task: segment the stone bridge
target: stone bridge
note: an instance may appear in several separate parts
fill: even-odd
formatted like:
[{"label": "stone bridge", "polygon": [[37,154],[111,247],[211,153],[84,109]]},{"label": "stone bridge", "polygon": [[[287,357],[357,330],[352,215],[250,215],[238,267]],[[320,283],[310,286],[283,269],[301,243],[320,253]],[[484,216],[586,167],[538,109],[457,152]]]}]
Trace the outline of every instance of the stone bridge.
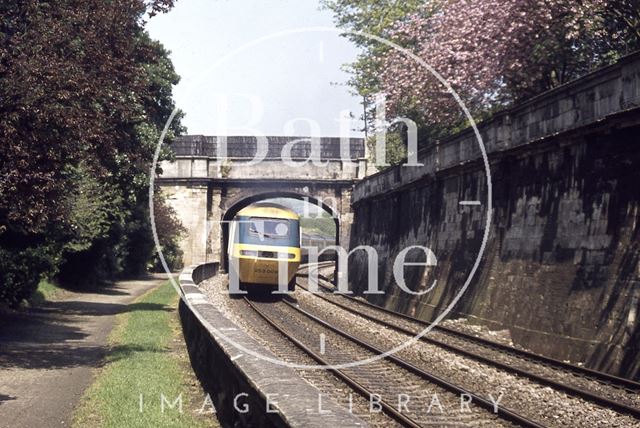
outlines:
[{"label": "stone bridge", "polygon": [[323,208],[335,218],[337,229],[337,242],[349,243],[352,218],[350,201],[353,185],[366,174],[367,166],[364,141],[360,139],[319,138],[312,143],[311,138],[293,137],[266,137],[266,151],[262,140],[260,146],[256,137],[233,136],[225,137],[191,135],[178,138],[171,147],[175,154],[175,160],[161,162],[162,174],[156,181],[187,230],[182,244],[185,265],[219,261],[224,269],[226,260],[227,220],[232,219],[239,210],[254,202],[275,197],[288,197],[308,201]]}]

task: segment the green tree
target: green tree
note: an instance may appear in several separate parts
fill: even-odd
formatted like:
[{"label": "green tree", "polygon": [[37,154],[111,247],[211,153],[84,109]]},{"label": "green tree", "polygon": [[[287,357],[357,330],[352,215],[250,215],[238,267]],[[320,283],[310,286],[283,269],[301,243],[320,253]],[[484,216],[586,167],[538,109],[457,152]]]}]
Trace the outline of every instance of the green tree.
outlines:
[{"label": "green tree", "polygon": [[[79,284],[91,280],[96,281],[123,272],[137,272],[148,263],[152,248],[148,217],[147,194],[151,160],[161,130],[174,107],[170,92],[178,79],[165,50],[159,43],[150,39],[144,29],[145,18],[170,9],[174,1],[117,0],[106,2],[89,2],[81,0],[11,0],[0,3],[0,180],[0,253],[5,256],[0,274],[0,299],[12,305],[29,295],[43,274],[56,274]],[[173,124],[167,139],[182,131],[179,118]]]},{"label": "green tree", "polygon": [[[365,121],[370,134],[374,134],[375,112],[374,99],[376,94],[383,92],[382,84],[379,71],[384,67],[383,60],[390,50],[388,46],[358,33],[362,33],[381,37],[396,43],[405,48],[411,48],[411,44],[405,40],[394,36],[394,30],[399,23],[409,19],[419,13],[425,13],[426,9],[435,12],[439,1],[412,0],[383,2],[372,0],[322,0],[323,7],[333,12],[335,24],[339,27],[347,31],[344,35],[362,50],[354,62],[343,66],[352,75],[347,84],[353,88],[355,93],[363,97]],[[397,129],[392,131],[387,139],[387,160],[392,164],[399,162],[403,159],[406,153],[406,146]]]},{"label": "green tree", "polygon": [[[188,232],[177,218],[176,212],[167,202],[165,198],[160,195],[159,189],[155,194],[154,209],[154,218],[158,238],[167,266],[173,271],[179,269],[183,266],[182,260],[183,252],[179,245],[179,238]],[[153,256],[150,262],[150,268],[160,272],[164,270],[159,257],[158,253],[154,251]]]},{"label": "green tree", "polygon": [[376,71],[382,65],[379,60],[383,53],[387,51],[388,47],[370,38],[357,33],[362,33],[382,37],[397,42],[393,36],[392,31],[398,23],[407,19],[419,11],[424,11],[425,7],[435,7],[435,1],[413,0],[384,2],[373,0],[322,0],[323,7],[333,12],[335,24],[339,27],[349,32],[344,35],[363,50],[354,63],[347,65],[347,69],[353,73],[350,83],[363,97],[371,97],[380,91],[380,84]]},{"label": "green tree", "polygon": [[[476,119],[483,119],[500,109],[576,78],[598,67],[609,64],[624,55],[640,49],[640,2],[636,0],[480,0],[472,2],[460,0],[410,2],[378,2],[362,0],[324,0],[325,6],[334,12],[337,24],[342,28],[376,34],[410,50],[440,73],[459,94]],[[414,60],[395,50],[385,48],[360,36],[346,35],[363,49],[360,57],[351,67],[352,77],[350,84],[370,105],[372,93],[387,93],[387,115],[412,118],[419,126],[419,140],[422,145],[466,127],[466,120],[452,96],[430,72],[416,65]],[[373,108],[368,108],[367,123],[372,124]],[[390,151],[400,153],[403,147],[393,147]]]}]

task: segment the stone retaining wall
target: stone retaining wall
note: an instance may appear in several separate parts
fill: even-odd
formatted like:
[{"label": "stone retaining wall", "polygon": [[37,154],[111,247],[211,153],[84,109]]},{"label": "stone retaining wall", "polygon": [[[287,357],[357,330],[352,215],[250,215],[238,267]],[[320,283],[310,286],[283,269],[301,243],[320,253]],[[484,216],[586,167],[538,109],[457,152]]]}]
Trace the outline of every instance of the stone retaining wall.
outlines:
[{"label": "stone retaining wall", "polygon": [[[520,105],[486,122],[481,128],[489,153],[493,187],[491,232],[479,269],[453,314],[498,329],[509,329],[515,343],[554,358],[585,362],[589,367],[635,378],[640,377],[640,241],[640,89],[640,55],[634,55],[617,64]],[[486,217],[487,180],[469,131],[423,153],[425,168],[395,167],[358,182],[353,194],[354,212],[351,246],[372,245],[380,256],[379,278],[386,295],[368,296],[376,303],[429,320],[442,312],[462,287],[481,245]],[[411,245],[427,246],[436,254],[438,265],[434,270],[422,267],[406,268],[407,283],[416,291],[424,290],[437,279],[437,287],[422,297],[407,295],[396,286],[391,267],[399,252]],[[359,293],[367,288],[366,258],[361,254],[352,257],[348,275]],[[462,200],[479,200],[483,206],[460,206]],[[414,252],[406,261],[425,260]]]}]

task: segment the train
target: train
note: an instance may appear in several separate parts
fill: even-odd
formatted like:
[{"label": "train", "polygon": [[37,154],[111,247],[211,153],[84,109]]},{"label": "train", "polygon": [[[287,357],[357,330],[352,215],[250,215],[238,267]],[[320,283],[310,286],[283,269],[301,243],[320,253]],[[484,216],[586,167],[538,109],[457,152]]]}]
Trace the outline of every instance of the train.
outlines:
[{"label": "train", "polygon": [[315,247],[319,255],[318,261],[334,261],[336,257],[335,252],[329,250],[322,253],[320,252],[327,247],[335,245],[335,238],[333,238],[317,234],[308,234],[303,232],[301,240],[301,259],[302,263],[308,263],[309,261],[307,247]]},{"label": "train", "polygon": [[279,264],[286,264],[285,279],[290,291],[294,290],[296,273],[301,262],[301,228],[298,214],[290,209],[278,204],[267,202],[253,204],[241,209],[230,223],[228,248],[230,271],[230,275],[237,275],[241,288],[258,287],[277,287],[279,282]]}]

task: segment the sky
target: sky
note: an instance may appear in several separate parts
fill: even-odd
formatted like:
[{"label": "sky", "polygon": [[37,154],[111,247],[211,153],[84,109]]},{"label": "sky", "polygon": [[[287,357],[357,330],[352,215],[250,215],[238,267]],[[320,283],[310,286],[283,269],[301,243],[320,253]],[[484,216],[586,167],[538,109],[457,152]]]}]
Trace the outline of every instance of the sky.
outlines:
[{"label": "sky", "polygon": [[[362,136],[362,99],[351,93],[352,89],[345,85],[350,75],[341,68],[356,58],[357,48],[336,31],[331,11],[320,10],[319,0],[178,0],[174,9],[149,21],[147,28],[151,36],[161,42],[171,52],[170,56],[181,81],[174,89],[176,104],[187,114],[183,121],[190,134],[229,135]],[[354,119],[339,121],[348,112]]]}]

